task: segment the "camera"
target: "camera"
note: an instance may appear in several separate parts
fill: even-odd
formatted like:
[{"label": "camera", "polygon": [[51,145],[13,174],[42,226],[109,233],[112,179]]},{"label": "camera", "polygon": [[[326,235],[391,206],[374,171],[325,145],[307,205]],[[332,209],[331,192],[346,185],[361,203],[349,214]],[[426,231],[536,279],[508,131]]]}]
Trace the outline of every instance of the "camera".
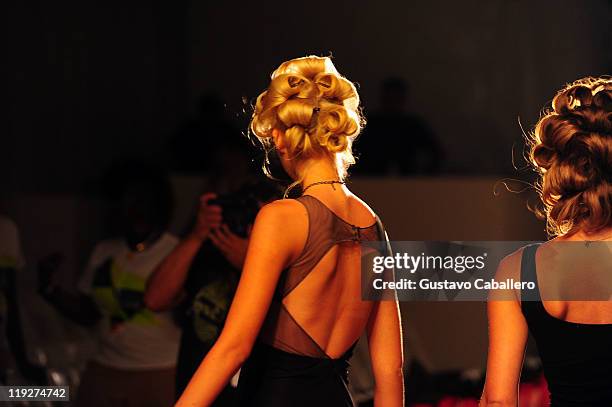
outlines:
[{"label": "camera", "polygon": [[248,228],[254,221],[259,209],[259,202],[255,195],[242,189],[232,193],[220,195],[215,199],[209,200],[208,205],[219,205],[222,209],[223,222],[227,225],[232,232],[242,237],[247,237],[248,233]]}]

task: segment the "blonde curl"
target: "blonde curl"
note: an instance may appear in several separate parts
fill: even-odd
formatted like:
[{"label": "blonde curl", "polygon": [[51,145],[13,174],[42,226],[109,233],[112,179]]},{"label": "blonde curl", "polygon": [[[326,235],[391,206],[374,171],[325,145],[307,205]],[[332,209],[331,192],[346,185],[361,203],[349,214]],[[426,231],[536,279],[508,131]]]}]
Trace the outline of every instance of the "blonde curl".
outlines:
[{"label": "blonde curl", "polygon": [[356,162],[352,152],[352,143],[360,132],[364,124],[359,105],[359,97],[355,85],[338,73],[329,57],[308,56],[284,62],[272,74],[268,88],[258,96],[250,125],[251,130],[264,146],[271,146],[272,129],[282,130],[287,143],[287,151],[292,158],[305,159],[326,154],[334,158],[341,178],[345,178],[348,168]]}]

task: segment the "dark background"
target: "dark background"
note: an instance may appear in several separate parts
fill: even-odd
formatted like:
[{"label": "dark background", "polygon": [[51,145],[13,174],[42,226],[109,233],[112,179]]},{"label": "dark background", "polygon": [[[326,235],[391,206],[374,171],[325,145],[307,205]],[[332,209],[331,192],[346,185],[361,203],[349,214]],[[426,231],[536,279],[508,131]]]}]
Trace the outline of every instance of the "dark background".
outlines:
[{"label": "dark background", "polygon": [[[7,104],[0,156],[0,206],[18,225],[28,267],[21,273],[28,347],[46,349],[50,366],[66,364],[63,345],[80,337],[37,296],[35,270],[37,260],[55,250],[67,256],[63,274],[66,284],[74,283],[95,243],[106,236],[104,202],[96,192],[102,176],[118,158],[143,157],[170,168],[170,141],[194,115],[197,101],[204,92],[215,92],[225,103],[225,115],[244,131],[250,114],[249,103],[267,86],[270,73],[284,60],[310,54],[332,55],[339,72],[358,83],[366,117],[379,110],[381,81],[391,76],[403,78],[410,86],[410,110],[426,119],[446,154],[438,175],[351,178],[351,188],[366,200],[384,220],[392,240],[545,240],[544,226],[527,208],[526,202],[534,197],[533,188],[517,182],[511,189],[528,191],[523,194],[506,193],[501,180],[534,180],[521,158],[525,142],[519,121],[529,132],[543,108],[562,85],[584,76],[612,74],[612,4],[607,0],[479,1],[276,1],[66,1],[5,1],[1,6],[7,41],[2,66]],[[482,369],[486,358],[486,317],[483,304],[402,303],[407,332],[405,340],[408,358],[416,356],[431,371]],[[172,232],[183,231],[204,188],[200,178],[215,179],[215,170],[206,174],[172,174],[177,206]],[[376,142],[393,151],[400,135],[378,135]]]},{"label": "dark background", "polygon": [[[576,1],[415,1],[289,2],[272,0],[263,2],[159,2],[41,1],[4,3],[8,45],[4,56],[8,123],[3,140],[0,175],[3,192],[76,192],[118,157],[138,155],[166,160],[165,145],[191,111],[202,91],[215,90],[226,100],[228,113],[244,122],[243,97],[250,101],[266,86],[269,73],[283,60],[308,54],[332,55],[340,72],[359,84],[366,115],[378,108],[378,92],[381,81],[391,75],[404,78],[411,87],[411,109],[427,119],[447,153],[443,172],[457,174],[514,174],[511,157],[513,145],[521,152],[522,135],[517,119],[529,130],[541,109],[560,86],[579,77],[612,72],[610,1],[600,0]],[[379,141],[393,148],[393,134]]]}]

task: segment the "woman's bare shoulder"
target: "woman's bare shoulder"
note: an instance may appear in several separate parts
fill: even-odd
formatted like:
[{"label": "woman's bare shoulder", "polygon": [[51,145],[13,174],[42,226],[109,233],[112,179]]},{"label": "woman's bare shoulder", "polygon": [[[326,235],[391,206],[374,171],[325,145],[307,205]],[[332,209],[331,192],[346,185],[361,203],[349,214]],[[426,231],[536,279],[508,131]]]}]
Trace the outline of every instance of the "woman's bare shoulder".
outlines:
[{"label": "woman's bare shoulder", "polygon": [[[519,282],[520,280],[520,274],[521,260],[524,247],[522,247],[503,258],[498,264],[494,279],[499,282],[504,282],[508,280]],[[510,289],[491,290],[488,297],[489,301],[498,300],[513,300],[518,301],[520,297],[520,290],[509,288]]]},{"label": "woman's bare shoulder", "polygon": [[301,228],[307,226],[308,218],[306,208],[298,201],[294,199],[282,199],[273,201],[263,206],[257,214],[256,223],[268,225],[274,227],[280,232],[286,234],[292,230]]},{"label": "woman's bare shoulder", "polygon": [[504,257],[500,262],[497,268],[495,275],[495,279],[498,281],[514,280],[513,281],[519,282],[521,278],[521,267],[522,255],[525,247],[521,247],[510,254]]},{"label": "woman's bare shoulder", "polygon": [[306,213],[306,209],[298,200],[294,199],[280,199],[271,202],[263,206],[258,214],[268,217],[275,218],[282,218],[288,216],[298,216]]},{"label": "woman's bare shoulder", "polygon": [[351,192],[349,192],[348,198],[351,203],[353,207],[359,208],[363,215],[368,215],[372,217],[376,217],[377,216],[375,211],[362,199],[358,196]]},{"label": "woman's bare shoulder", "polygon": [[510,278],[515,278],[519,275],[522,255],[523,251],[526,248],[522,247],[504,257],[500,262],[498,267],[497,274],[499,277]]},{"label": "woman's bare shoulder", "polygon": [[269,203],[261,208],[257,216],[255,223],[255,229],[260,231],[256,233],[259,239],[263,239],[275,247],[275,250],[287,250],[289,262],[293,261],[300,252],[307,238],[308,230],[308,215],[306,209],[299,201],[292,199],[283,199]]}]

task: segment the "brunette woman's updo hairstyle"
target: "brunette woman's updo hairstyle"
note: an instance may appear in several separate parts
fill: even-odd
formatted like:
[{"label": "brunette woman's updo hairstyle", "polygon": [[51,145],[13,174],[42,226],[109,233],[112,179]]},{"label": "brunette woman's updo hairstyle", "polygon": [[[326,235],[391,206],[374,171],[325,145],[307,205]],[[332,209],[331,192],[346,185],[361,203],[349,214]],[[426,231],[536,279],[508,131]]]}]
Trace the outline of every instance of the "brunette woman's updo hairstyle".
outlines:
[{"label": "brunette woman's updo hairstyle", "polygon": [[537,124],[531,138],[530,159],[541,176],[538,186],[549,233],[553,235],[561,235],[574,232],[579,229],[587,233],[593,233],[612,225],[612,80],[608,78],[595,78],[589,77],[577,81],[568,85],[557,93],[552,102],[552,108],[546,111]]},{"label": "brunette woman's updo hairstyle", "polygon": [[338,73],[329,57],[308,56],[287,61],[280,65],[271,75],[271,82],[266,90],[258,96],[250,126],[251,130],[266,147],[272,146],[272,129],[283,130],[288,147],[288,153],[291,159],[305,159],[326,153],[334,159],[341,178],[345,178],[348,167],[355,162],[352,152],[352,143],[359,133],[363,123],[359,108],[359,98],[355,85]]}]

